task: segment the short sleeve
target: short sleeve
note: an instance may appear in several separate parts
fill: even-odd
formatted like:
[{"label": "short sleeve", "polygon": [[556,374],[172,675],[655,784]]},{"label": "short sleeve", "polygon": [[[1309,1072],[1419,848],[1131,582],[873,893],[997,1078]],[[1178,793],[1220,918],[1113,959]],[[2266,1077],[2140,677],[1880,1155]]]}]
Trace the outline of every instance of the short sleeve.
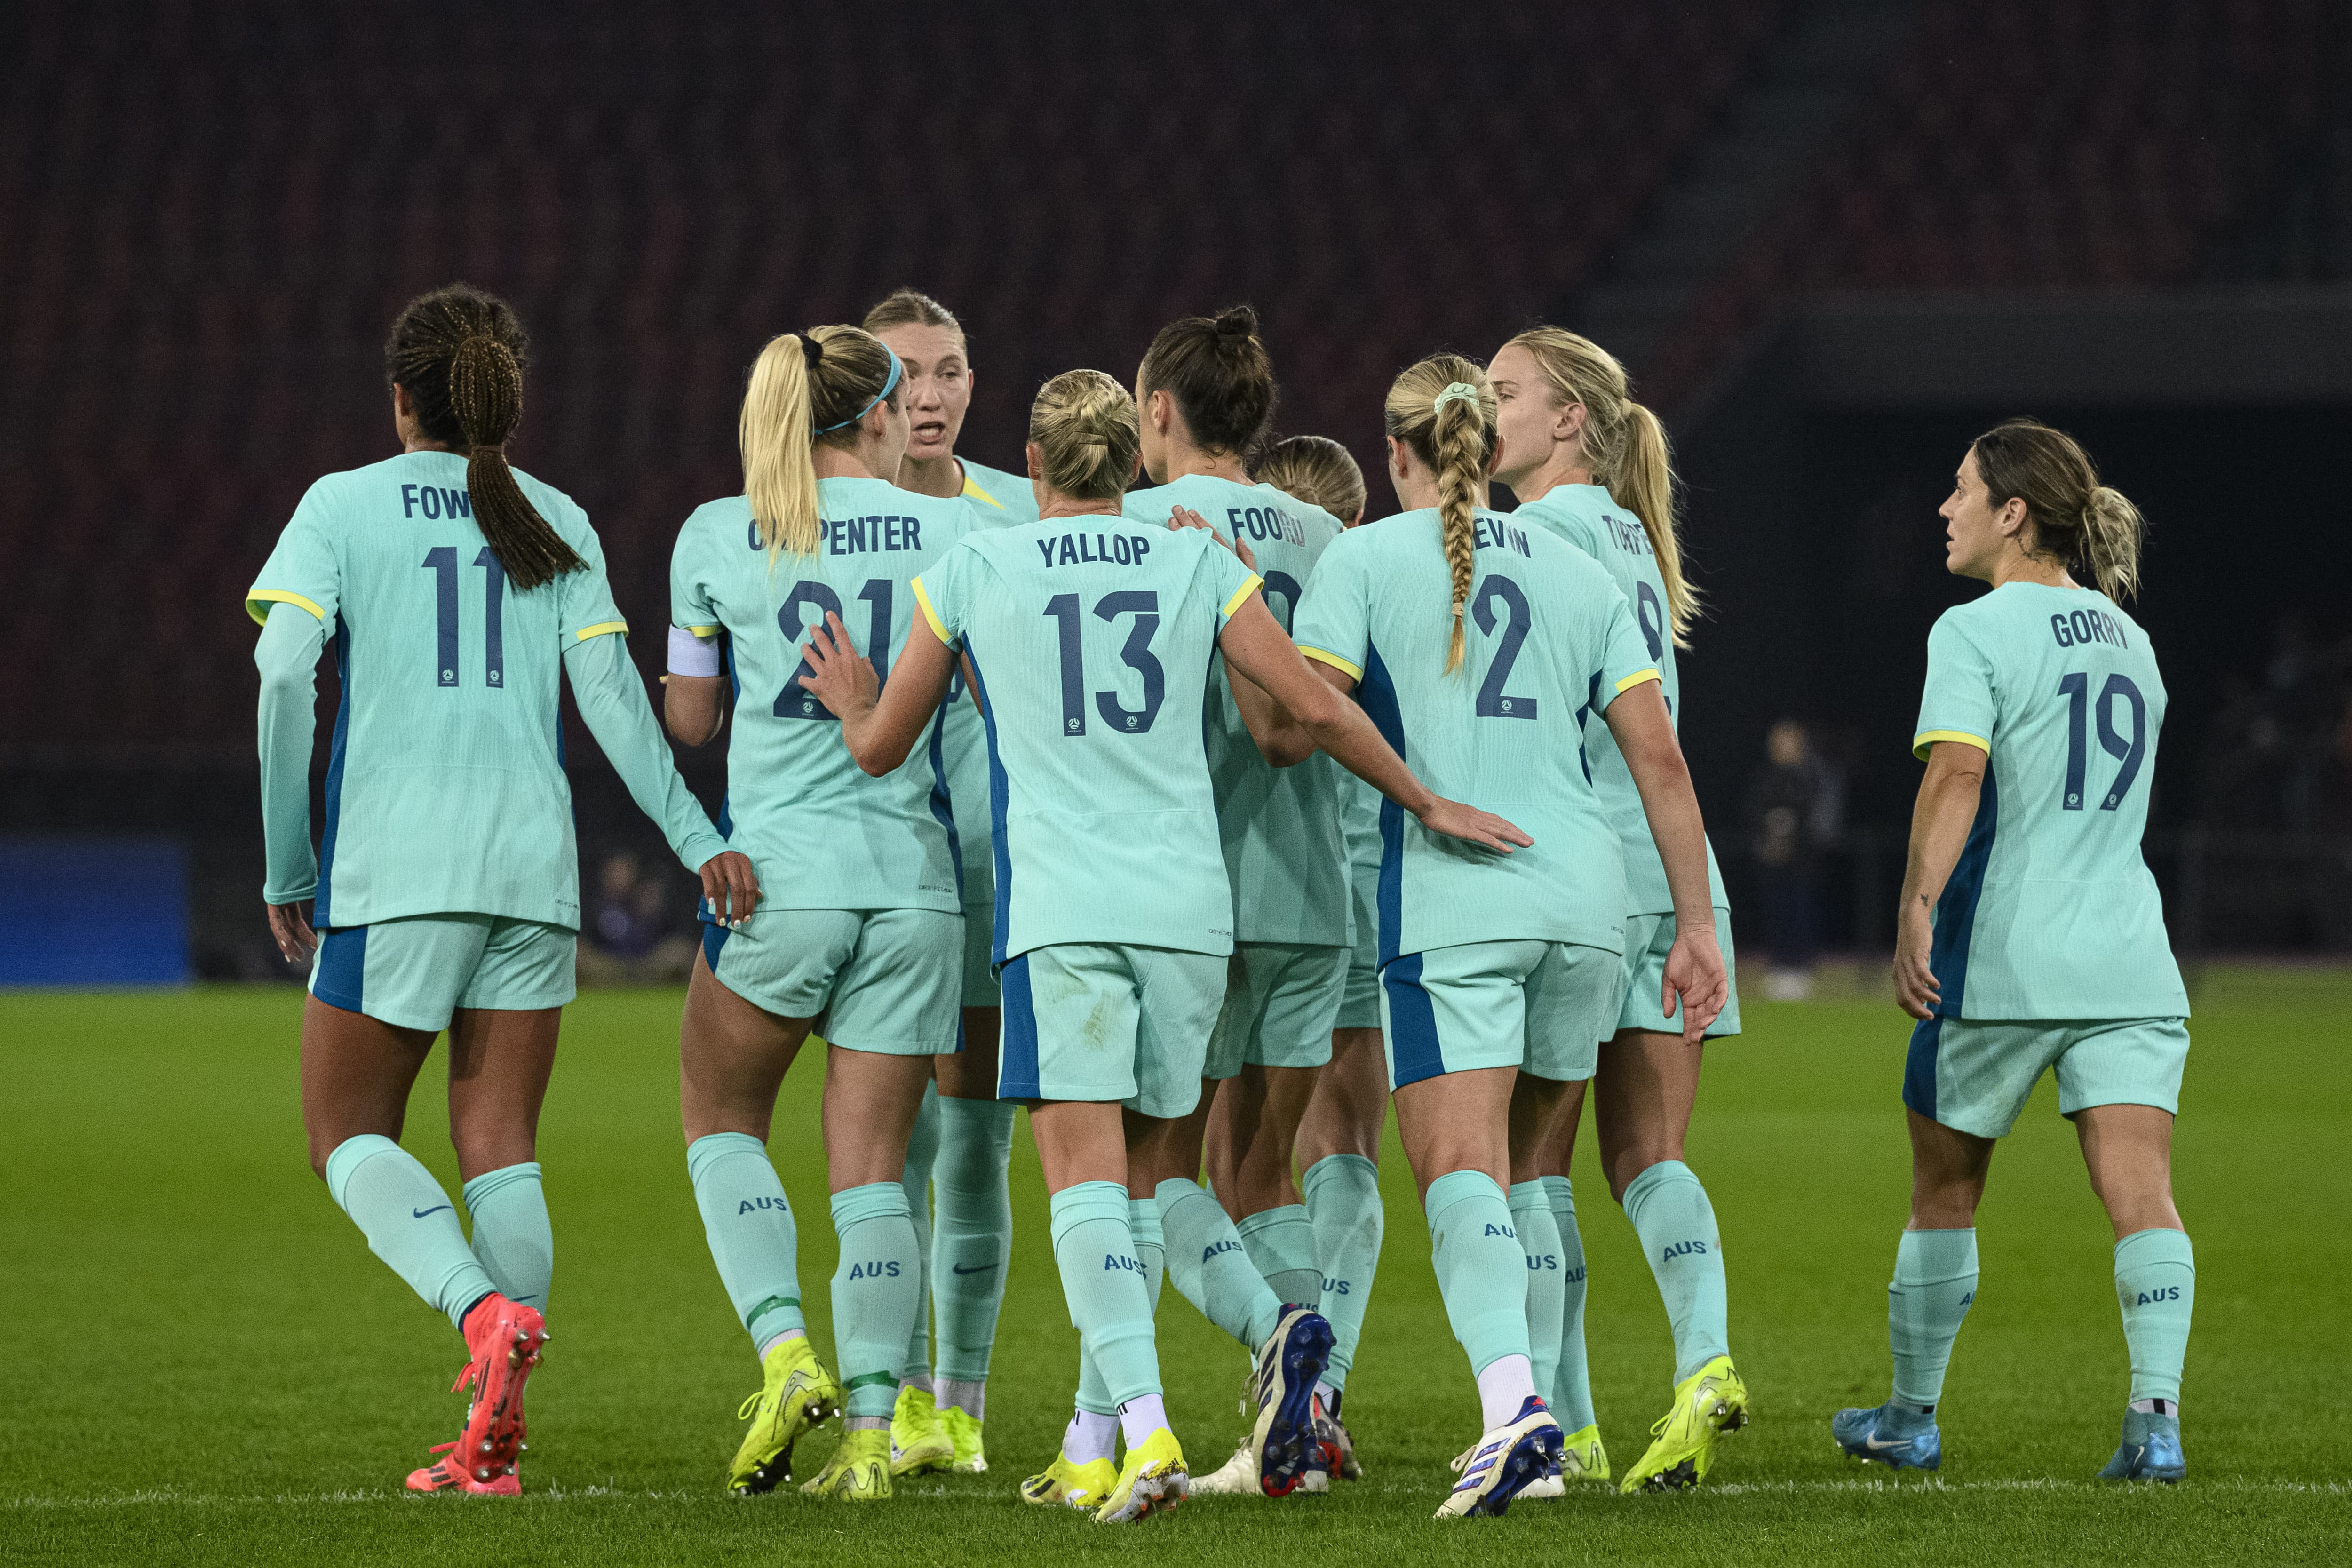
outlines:
[{"label": "short sleeve", "polygon": [[1218,605],[1218,626],[1220,631],[1253,594],[1262,586],[1263,578],[1241,562],[1236,553],[1213,543],[1203,550],[1203,568],[1213,601]]},{"label": "short sleeve", "polygon": [[1924,761],[1934,743],[1957,741],[1990,752],[1994,731],[1996,705],[1992,664],[1987,654],[1948,612],[1932,628],[1928,640],[1928,668],[1913,744],[1914,755]]},{"label": "short sleeve", "polygon": [[1595,711],[1604,711],[1616,697],[1645,682],[1663,681],[1663,676],[1622,591],[1612,582],[1607,584],[1610,605],[1600,663]]},{"label": "short sleeve", "polygon": [[911,581],[919,613],[943,644],[951,648],[960,647],[970,602],[971,575],[979,565],[978,553],[966,537]]},{"label": "short sleeve", "polygon": [[670,568],[670,623],[699,638],[715,637],[725,628],[710,595],[711,579],[707,542],[710,531],[690,517],[674,545]]},{"label": "short sleeve", "polygon": [[602,635],[627,632],[626,624],[614,599],[599,538],[575,507],[572,513],[578,525],[577,536],[570,541],[585,563],[583,569],[565,574],[557,579],[561,645],[566,648]]},{"label": "short sleeve", "polygon": [[1296,609],[1292,637],[1306,657],[1329,665],[1360,681],[1369,653],[1370,594],[1365,550],[1345,533],[1325,549]]},{"label": "short sleeve", "polygon": [[330,533],[330,479],[320,479],[309,489],[246,596],[246,610],[257,625],[265,625],[273,604],[295,605],[331,628],[339,612],[341,564]]}]

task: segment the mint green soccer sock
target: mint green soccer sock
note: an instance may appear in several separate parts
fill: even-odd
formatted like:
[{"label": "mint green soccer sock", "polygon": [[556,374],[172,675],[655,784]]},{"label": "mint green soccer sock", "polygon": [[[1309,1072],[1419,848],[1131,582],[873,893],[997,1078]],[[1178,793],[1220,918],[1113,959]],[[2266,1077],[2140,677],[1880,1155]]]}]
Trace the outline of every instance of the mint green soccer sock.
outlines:
[{"label": "mint green soccer sock", "polygon": [[1901,1237],[1889,1297],[1889,1327],[1893,1370],[1892,1391],[1898,1416],[1924,1416],[1940,1399],[1951,1351],[1977,1289],[1979,1270],[1974,1229],[1906,1230]]},{"label": "mint green soccer sock", "polygon": [[1007,1172],[1016,1107],[1012,1101],[940,1100],[940,1148],[933,1167],[936,1205],[931,1274],[938,1345],[938,1376],[944,1381],[982,1381],[987,1377],[1005,1289],[1011,1251],[1012,1216]]},{"label": "mint green soccer sock", "polygon": [[1571,1435],[1597,1423],[1591,1390],[1584,1327],[1587,1279],[1587,1264],[1576,1216],[1571,1180],[1557,1173],[1540,1178],[1560,1241],[1561,1331],[1558,1358],[1547,1400],[1564,1432]]},{"label": "mint green soccer sock", "polygon": [[1622,1208],[1635,1227],[1669,1316],[1676,1356],[1675,1383],[1680,1384],[1713,1357],[1728,1354],[1727,1291],[1716,1218],[1706,1191],[1696,1176],[1680,1161],[1664,1161],[1644,1170],[1627,1185]]},{"label": "mint green soccer sock", "polygon": [[1429,1184],[1423,1204],[1432,1237],[1434,1268],[1451,1327],[1469,1358],[1474,1375],[1506,1355],[1530,1356],[1527,1306],[1528,1270],[1503,1189],[1485,1173],[1468,1170],[1447,1173]]},{"label": "mint green soccer sock", "polygon": [[1235,1230],[1255,1267],[1283,1304],[1319,1308],[1322,1275],[1317,1262],[1314,1228],[1304,1205],[1287,1205],[1244,1216]]},{"label": "mint green soccer sock", "polygon": [[921,1306],[916,1231],[901,1184],[883,1181],[834,1194],[830,1209],[839,1242],[839,1256],[831,1288],[837,1369],[845,1395],[845,1415],[849,1417],[887,1417],[892,1414],[904,1367],[902,1360]]},{"label": "mint green soccer sock", "polygon": [[940,1140],[940,1099],[934,1082],[928,1083],[910,1137],[901,1180],[918,1243],[915,1266],[916,1311],[913,1330],[903,1358],[903,1382],[929,1391],[932,1371],[929,1271],[932,1247],[930,1189]]},{"label": "mint green soccer sock", "polygon": [[1155,1319],[1160,1298],[1165,1270],[1165,1249],[1163,1226],[1157,1202],[1152,1198],[1130,1199],[1128,1209],[1130,1233],[1138,1257],[1144,1268],[1148,1300]]},{"label": "mint green soccer sock", "polygon": [[2130,1402],[2156,1399],[2178,1402],[2194,1303],[2195,1271],[2191,1244],[2184,1231],[2149,1227],[2126,1236],[2114,1245],[2114,1273],[2131,1364]]},{"label": "mint green soccer sock", "polygon": [[805,1331],[797,1274],[797,1226],[761,1141],[747,1133],[725,1132],[697,1138],[688,1149],[688,1172],[714,1262],[735,1310],[761,1353],[785,1334]]},{"label": "mint green soccer sock", "polygon": [[485,1173],[464,1184],[462,1198],[472,1222],[472,1250],[500,1294],[511,1300],[546,1310],[552,1270],[551,1228],[543,1194],[541,1165],[533,1161]]},{"label": "mint green soccer sock", "polygon": [[1383,1237],[1384,1214],[1376,1163],[1366,1156],[1339,1153],[1316,1162],[1304,1173],[1300,1185],[1314,1235],[1320,1272],[1320,1311],[1332,1326],[1335,1341],[1324,1381],[1341,1392],[1360,1339]]},{"label": "mint green soccer sock", "polygon": [[1086,1408],[1089,1392],[1113,1410],[1145,1394],[1162,1392],[1145,1268],[1136,1250],[1129,1224],[1128,1191],[1118,1183],[1079,1182],[1050,1196],[1050,1236],[1073,1323],[1080,1334],[1083,1352],[1098,1373],[1098,1390],[1090,1390],[1082,1366],[1080,1408]]},{"label": "mint green soccer sock", "polygon": [[461,1328],[466,1310],[496,1288],[469,1246],[446,1194],[423,1164],[391,1138],[364,1133],[343,1142],[330,1153],[324,1174],[331,1198],[361,1228],[372,1250],[426,1301]]},{"label": "mint green soccer sock", "polygon": [[1562,1247],[1548,1194],[1540,1179],[1513,1184],[1508,1190],[1508,1206],[1528,1270],[1526,1307],[1532,1374],[1536,1390],[1549,1405],[1560,1356],[1564,1305]]},{"label": "mint green soccer sock", "polygon": [[1164,1232],[1168,1279],[1213,1323],[1255,1353],[1280,1321],[1282,1302],[1260,1273],[1221,1204],[1197,1183],[1173,1177],[1158,1184],[1155,1194]]}]

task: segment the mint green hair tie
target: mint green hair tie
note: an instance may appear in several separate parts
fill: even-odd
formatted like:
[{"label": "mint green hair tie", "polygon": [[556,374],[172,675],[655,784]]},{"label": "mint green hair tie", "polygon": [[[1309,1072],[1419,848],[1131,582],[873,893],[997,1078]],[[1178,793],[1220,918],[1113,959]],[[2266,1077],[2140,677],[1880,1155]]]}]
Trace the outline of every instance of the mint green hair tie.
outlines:
[{"label": "mint green hair tie", "polygon": [[1458,400],[1471,404],[1475,408],[1479,403],[1478,389],[1467,383],[1454,382],[1448,384],[1435,398],[1433,405],[1433,409],[1441,409],[1447,402]]}]

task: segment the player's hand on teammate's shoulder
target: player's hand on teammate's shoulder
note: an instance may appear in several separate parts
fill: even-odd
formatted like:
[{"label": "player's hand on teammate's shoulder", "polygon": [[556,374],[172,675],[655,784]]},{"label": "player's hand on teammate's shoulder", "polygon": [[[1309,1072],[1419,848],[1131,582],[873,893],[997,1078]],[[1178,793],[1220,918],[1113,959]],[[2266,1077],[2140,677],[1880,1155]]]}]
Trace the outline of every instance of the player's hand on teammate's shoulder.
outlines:
[{"label": "player's hand on teammate's shoulder", "polygon": [[1171,530],[1197,529],[1207,532],[1218,545],[1237,557],[1243,564],[1253,572],[1256,570],[1254,555],[1247,543],[1237,536],[1229,542],[1213,529],[1201,514],[1188,508],[1177,507],[1172,510],[1169,525]]}]

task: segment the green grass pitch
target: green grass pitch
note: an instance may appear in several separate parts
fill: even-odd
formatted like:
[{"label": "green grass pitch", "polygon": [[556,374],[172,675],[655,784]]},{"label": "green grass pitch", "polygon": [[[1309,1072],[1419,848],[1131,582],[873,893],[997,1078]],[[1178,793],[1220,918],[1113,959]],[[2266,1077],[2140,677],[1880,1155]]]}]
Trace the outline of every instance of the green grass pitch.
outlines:
[{"label": "green grass pitch", "polygon": [[[912,1483],[883,1508],[724,1496],[719,1482],[757,1368],[710,1267],[685,1173],[675,1099],[676,994],[592,994],[572,1009],[541,1143],[559,1247],[548,1363],[531,1386],[531,1447],[520,1504],[403,1496],[403,1474],[456,1432],[460,1341],[375,1260],[304,1166],[294,1072],[299,1000],[290,991],[0,997],[0,1563],[533,1563],[1150,1561],[1156,1563],[1488,1560],[1498,1551],[1575,1563],[2344,1562],[2352,1557],[2352,1430],[2339,1386],[2351,1299],[2352,976],[2217,973],[2201,992],[2177,1156],[2177,1192],[2199,1247],[2200,1297],[2184,1397],[2191,1481],[2179,1489],[2106,1489],[2089,1479],[2114,1447],[2126,1373],[2105,1226],[2049,1084],[1999,1157],[1980,1226],[1984,1279],[1947,1388],[1941,1479],[1861,1469],[1834,1452],[1824,1422],[1839,1405],[1881,1398],[1888,1370],[1883,1297],[1908,1191],[1897,1087],[1906,1025],[1883,1003],[1750,1004],[1747,1037],[1712,1051],[1689,1157],[1710,1188],[1727,1243],[1734,1344],[1758,1410],[1698,1494],[1624,1500],[1597,1488],[1465,1525],[1430,1521],[1477,1421],[1474,1389],[1442,1313],[1408,1174],[1391,1143],[1387,1246],[1349,1403],[1369,1475],[1321,1500],[1206,1499],[1125,1531],[1018,1503],[1014,1483],[1051,1454],[1068,1405],[1075,1344],[1051,1261],[1034,1148],[1015,1142],[1016,1252],[992,1386],[989,1475]],[[1672,1371],[1664,1315],[1632,1234],[1591,1163],[1589,1129],[1577,1184],[1591,1272],[1590,1346],[1605,1436],[1620,1467],[1638,1457]],[[1197,1468],[1220,1464],[1235,1440],[1243,1357],[1171,1289],[1160,1314],[1171,1413]],[[787,1083],[772,1149],[800,1219],[813,1335],[829,1352],[825,1282],[832,1267],[812,1057]],[[434,1058],[405,1138],[454,1191]]]}]

